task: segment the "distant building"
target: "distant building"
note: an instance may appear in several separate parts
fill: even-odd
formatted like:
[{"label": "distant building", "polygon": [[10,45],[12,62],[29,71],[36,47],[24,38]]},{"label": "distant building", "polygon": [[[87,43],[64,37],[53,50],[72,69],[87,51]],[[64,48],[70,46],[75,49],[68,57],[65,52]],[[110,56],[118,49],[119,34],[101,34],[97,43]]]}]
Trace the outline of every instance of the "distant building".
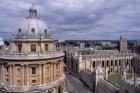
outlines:
[{"label": "distant building", "polygon": [[127,51],[128,50],[127,39],[121,36],[120,37],[119,46],[119,50],[122,51]]},{"label": "distant building", "polygon": [[133,47],[133,51],[137,53],[138,54],[140,54],[140,42],[139,41],[135,43]]}]

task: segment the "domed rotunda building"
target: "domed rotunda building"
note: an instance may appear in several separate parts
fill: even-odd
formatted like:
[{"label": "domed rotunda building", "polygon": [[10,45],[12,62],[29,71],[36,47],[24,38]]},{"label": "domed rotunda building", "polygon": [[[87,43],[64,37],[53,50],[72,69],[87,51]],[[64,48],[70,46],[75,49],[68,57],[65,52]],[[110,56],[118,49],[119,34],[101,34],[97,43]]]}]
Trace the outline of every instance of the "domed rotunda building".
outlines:
[{"label": "domed rotunda building", "polygon": [[0,54],[0,93],[23,93],[21,92],[28,93],[63,93],[64,85],[64,80],[63,61],[64,55],[63,51],[57,51],[54,41],[52,37],[48,32],[48,28],[44,22],[40,20],[40,19],[37,14],[37,10],[36,10],[33,5],[29,10],[29,14],[27,18],[20,23],[15,32],[11,40],[10,47],[11,48],[7,51],[1,51]]}]

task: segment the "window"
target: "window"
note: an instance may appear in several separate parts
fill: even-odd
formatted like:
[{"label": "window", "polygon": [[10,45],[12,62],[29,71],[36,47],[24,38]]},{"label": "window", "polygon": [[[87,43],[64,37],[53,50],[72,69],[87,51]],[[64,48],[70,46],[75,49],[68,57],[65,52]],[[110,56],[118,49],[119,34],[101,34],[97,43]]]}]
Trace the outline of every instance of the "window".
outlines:
[{"label": "window", "polygon": [[111,66],[113,66],[113,60],[111,60]]},{"label": "window", "polygon": [[115,66],[117,66],[117,60],[115,60]]},{"label": "window", "polygon": [[22,44],[18,44],[17,47],[18,45],[18,52],[21,52],[22,48]]},{"label": "window", "polygon": [[31,44],[31,52],[36,52],[36,44]]},{"label": "window", "polygon": [[32,80],[32,84],[36,84],[36,80]]},{"label": "window", "polygon": [[109,61],[107,59],[107,67],[109,67]]},{"label": "window", "polygon": [[45,44],[45,51],[48,51],[48,44]]},{"label": "window", "polygon": [[129,65],[129,59],[127,59],[127,65]]},{"label": "window", "polygon": [[93,61],[93,68],[95,68],[95,61]]},{"label": "window", "polygon": [[19,81],[18,79],[18,83],[21,83],[20,79]]},{"label": "window", "polygon": [[104,67],[104,61],[102,61],[102,67]]},{"label": "window", "polygon": [[36,74],[36,67],[32,67],[32,74]]},{"label": "window", "polygon": [[121,60],[119,60],[119,67],[121,64]]},{"label": "window", "polygon": [[33,34],[35,31],[35,29],[33,28],[31,30]]}]

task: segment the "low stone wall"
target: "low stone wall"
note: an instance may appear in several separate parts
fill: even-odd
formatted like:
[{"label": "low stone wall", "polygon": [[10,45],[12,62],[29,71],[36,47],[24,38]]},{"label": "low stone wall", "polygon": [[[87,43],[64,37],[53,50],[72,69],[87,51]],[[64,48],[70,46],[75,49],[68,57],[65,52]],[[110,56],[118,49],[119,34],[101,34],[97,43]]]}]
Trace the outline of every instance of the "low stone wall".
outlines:
[{"label": "low stone wall", "polygon": [[101,80],[97,82],[97,85],[95,93],[119,93],[119,88],[115,86],[111,83],[105,80]]},{"label": "low stone wall", "polygon": [[89,88],[91,90],[95,90],[95,77],[92,75],[94,74],[87,70],[81,70],[80,73],[80,78],[82,82],[86,84]]},{"label": "low stone wall", "polygon": [[67,78],[66,80],[65,78],[65,86],[66,90],[65,93],[73,92],[74,93],[79,93],[77,91],[72,85]]}]

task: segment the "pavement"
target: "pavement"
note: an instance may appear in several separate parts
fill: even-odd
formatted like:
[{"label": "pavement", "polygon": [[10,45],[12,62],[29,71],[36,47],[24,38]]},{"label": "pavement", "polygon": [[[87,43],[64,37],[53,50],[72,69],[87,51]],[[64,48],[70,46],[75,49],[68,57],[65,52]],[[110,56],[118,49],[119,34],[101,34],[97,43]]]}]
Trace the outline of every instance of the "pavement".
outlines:
[{"label": "pavement", "polygon": [[[65,73],[66,78],[73,87],[76,93],[94,93],[88,89],[79,79],[71,74]],[[67,87],[68,87],[68,86],[67,85]]]}]

